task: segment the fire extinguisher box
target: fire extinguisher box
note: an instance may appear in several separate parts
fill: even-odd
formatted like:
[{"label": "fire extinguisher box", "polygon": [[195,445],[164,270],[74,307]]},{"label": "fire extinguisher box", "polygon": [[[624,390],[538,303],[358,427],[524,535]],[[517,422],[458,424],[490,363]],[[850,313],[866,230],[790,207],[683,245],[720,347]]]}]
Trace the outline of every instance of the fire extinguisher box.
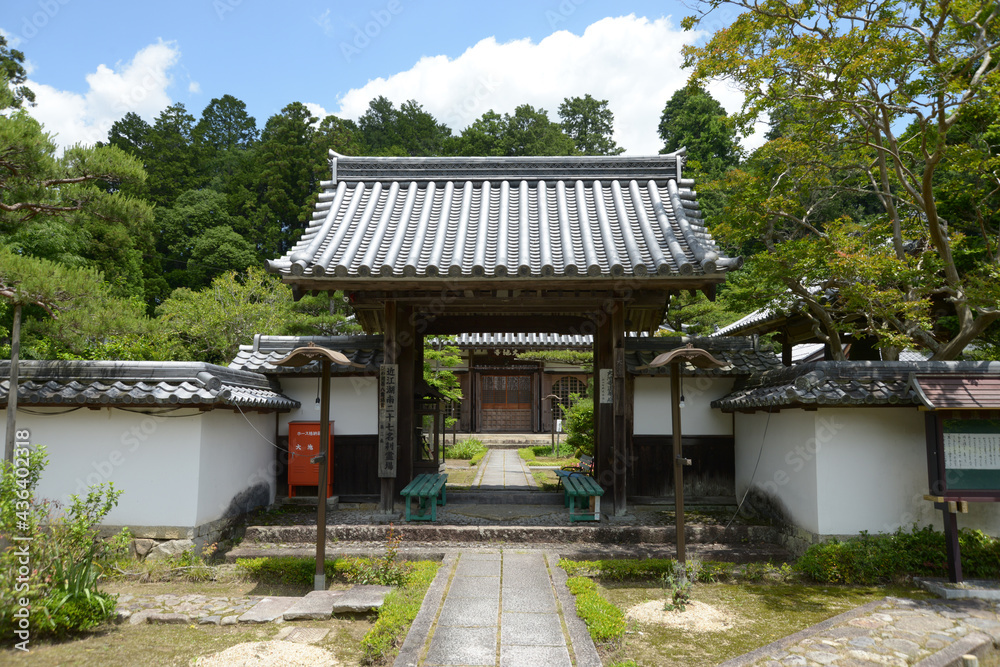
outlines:
[{"label": "fire extinguisher box", "polygon": [[[317,488],[317,495],[319,495],[319,464],[310,461],[320,454],[320,422],[289,422],[289,440],[288,477],[289,497],[296,497],[296,486],[312,486]],[[327,497],[332,496],[334,437],[334,421],[329,421],[329,432]]]}]

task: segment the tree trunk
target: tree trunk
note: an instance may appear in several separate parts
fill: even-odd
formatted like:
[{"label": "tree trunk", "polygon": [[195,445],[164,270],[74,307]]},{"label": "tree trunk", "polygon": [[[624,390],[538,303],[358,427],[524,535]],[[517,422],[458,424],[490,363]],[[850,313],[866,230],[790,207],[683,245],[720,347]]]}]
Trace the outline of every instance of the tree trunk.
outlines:
[{"label": "tree trunk", "polygon": [[6,424],[5,461],[9,464],[13,464],[15,438],[18,385],[18,367],[20,340],[21,304],[14,303],[13,322],[11,330],[11,353],[9,386],[7,407]]}]

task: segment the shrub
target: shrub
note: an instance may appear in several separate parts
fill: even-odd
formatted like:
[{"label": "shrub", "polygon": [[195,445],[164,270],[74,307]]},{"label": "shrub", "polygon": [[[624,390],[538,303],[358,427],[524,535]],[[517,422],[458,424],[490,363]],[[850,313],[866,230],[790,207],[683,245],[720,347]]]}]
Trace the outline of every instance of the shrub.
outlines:
[{"label": "shrub", "polygon": [[586,577],[570,577],[566,583],[568,588],[576,597],[576,612],[585,623],[594,641],[601,643],[617,643],[624,634],[626,627],[623,611],[600,595],[594,582]]},{"label": "shrub", "polygon": [[486,454],[488,450],[482,442],[475,438],[468,438],[458,442],[453,446],[445,446],[445,457],[448,458],[468,460],[472,461],[473,459],[477,462]]},{"label": "shrub", "polygon": [[567,432],[566,445],[579,455],[594,456],[594,406],[592,398],[582,398],[569,408],[564,408],[565,419],[564,424]]},{"label": "shrub", "polygon": [[672,574],[664,574],[661,578],[661,584],[664,590],[665,596],[664,611],[685,611],[686,607],[690,602],[690,590],[692,585],[691,580],[686,577],[683,572]]},{"label": "shrub", "polygon": [[365,558],[353,558],[345,559],[346,566],[343,571],[347,581],[357,584],[371,584],[387,586],[404,586],[408,581],[413,569],[410,563],[401,562],[397,561],[399,546],[402,538],[399,533],[395,531],[391,523],[386,538],[385,551],[383,556],[377,559]]},{"label": "shrub", "polygon": [[[865,533],[844,541],[834,540],[821,544],[811,545],[795,565],[796,569],[817,582],[871,585],[904,579],[915,576],[943,576],[948,568],[944,534],[936,532],[930,527],[914,528],[909,532],[903,532],[901,528],[894,533],[873,535]],[[1000,540],[990,537],[979,531],[963,529],[959,536],[963,573],[971,577],[992,578],[1000,569]]]},{"label": "shrub", "polygon": [[[27,547],[9,548],[0,553],[0,632],[9,637],[14,636],[15,621],[14,612],[21,608],[20,598],[28,598],[32,627],[31,636],[62,635],[88,630],[114,617],[116,597],[97,591],[97,583],[102,573],[101,561],[117,558],[121,539],[106,543],[100,539],[98,525],[115,506],[120,493],[110,483],[91,486],[85,498],[72,494],[69,507],[62,511],[58,503],[36,497],[37,484],[47,464],[47,455],[43,446],[32,449],[17,447],[15,465],[5,462],[0,463],[0,541],[14,544],[15,537],[31,537],[16,544]],[[26,559],[29,572],[25,573],[22,559]]]}]

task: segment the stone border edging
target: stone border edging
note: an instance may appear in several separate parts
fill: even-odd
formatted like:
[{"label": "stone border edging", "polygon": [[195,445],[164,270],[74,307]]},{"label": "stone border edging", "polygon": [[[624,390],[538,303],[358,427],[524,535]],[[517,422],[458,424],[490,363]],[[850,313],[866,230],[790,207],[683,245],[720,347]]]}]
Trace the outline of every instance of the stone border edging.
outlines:
[{"label": "stone border edging", "polygon": [[873,611],[890,599],[886,597],[863,605],[811,626],[747,653],[719,664],[718,667],[744,667],[752,664],[756,661],[775,651],[783,651],[787,647],[797,643],[806,638],[841,623]]},{"label": "stone border edging", "polygon": [[443,562],[425,595],[418,613],[410,627],[395,661],[392,667],[417,667],[421,653],[430,637],[430,632],[442,603],[447,588],[447,584],[456,566],[458,552],[444,555]]},{"label": "stone border edging", "polygon": [[962,655],[973,654],[981,658],[983,653],[994,645],[992,638],[984,634],[978,633],[972,633],[958,640],[936,653],[917,663],[913,667],[962,667]]},{"label": "stone border edging", "polygon": [[558,565],[559,555],[553,552],[545,552],[545,557],[559,602],[562,608],[562,613],[570,638],[576,667],[602,667],[602,663],[585,623],[577,614],[574,595],[570,593],[566,584],[569,575]]}]

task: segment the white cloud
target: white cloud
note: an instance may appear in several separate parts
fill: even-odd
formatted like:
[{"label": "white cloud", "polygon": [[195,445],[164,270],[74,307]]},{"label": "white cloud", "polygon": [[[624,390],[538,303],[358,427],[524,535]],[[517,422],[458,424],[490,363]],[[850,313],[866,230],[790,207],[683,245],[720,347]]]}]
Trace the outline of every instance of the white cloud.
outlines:
[{"label": "white cloud", "polygon": [[318,104],[310,102],[305,102],[303,104],[313,116],[317,117],[317,124],[323,120],[327,116],[332,114],[328,111],[325,108]]},{"label": "white cloud", "polygon": [[29,113],[43,124],[47,132],[55,135],[56,144],[64,148],[77,143],[90,144],[106,139],[111,125],[130,110],[151,123],[161,111],[172,103],[166,90],[172,82],[170,71],[179,61],[180,53],[174,42],[159,41],[140,50],[129,63],[117,63],[114,69],[103,64],[85,78],[89,89],[83,94],[58,89],[30,79],[27,84],[36,94],[36,106],[29,109]]},{"label": "white cloud", "polygon": [[[499,44],[493,37],[482,40],[454,59],[443,56],[424,57],[409,70],[374,80],[341,96],[338,116],[356,119],[366,111],[370,100],[382,94],[398,104],[414,98],[439,120],[458,132],[490,109],[500,113],[512,113],[516,106],[526,103],[546,109],[551,120],[558,122],[558,107],[564,98],[590,94],[598,99],[606,99],[615,117],[615,140],[632,155],[656,154],[662,146],[657,130],[662,109],[672,94],[685,85],[689,73],[682,68],[681,47],[701,37],[699,33],[682,31],[668,16],[654,20],[633,15],[598,20],[579,35],[559,30],[535,44],[526,39]],[[738,93],[720,86],[712,86],[713,93],[729,112],[737,110],[742,100]]]},{"label": "white cloud", "polygon": [[201,93],[201,88],[200,83],[194,81],[190,81],[188,87],[188,92],[193,94],[197,94]]}]

